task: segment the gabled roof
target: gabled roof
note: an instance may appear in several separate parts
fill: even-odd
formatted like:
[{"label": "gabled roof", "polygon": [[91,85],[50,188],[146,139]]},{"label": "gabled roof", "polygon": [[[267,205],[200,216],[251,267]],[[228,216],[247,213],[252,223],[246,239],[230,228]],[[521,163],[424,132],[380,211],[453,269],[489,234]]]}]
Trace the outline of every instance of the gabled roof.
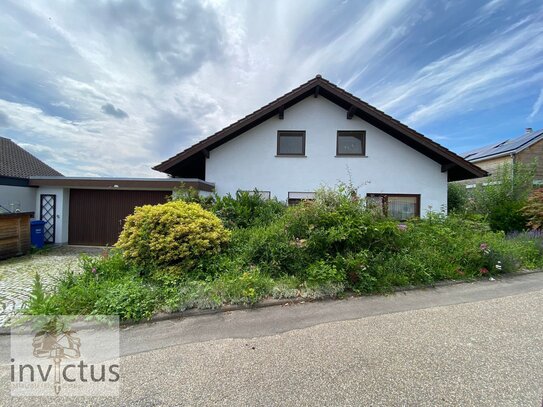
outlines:
[{"label": "gabled roof", "polygon": [[463,153],[462,156],[469,161],[480,161],[512,154],[516,154],[537,142],[543,139],[543,129],[536,131],[528,131],[521,136],[496,143],[482,147]]},{"label": "gabled roof", "polygon": [[21,147],[8,138],[0,137],[0,177],[29,178],[32,176],[62,176],[62,174],[55,170]]},{"label": "gabled roof", "polygon": [[308,97],[324,97],[346,110],[349,117],[355,115],[366,121],[434,160],[442,165],[442,171],[448,171],[449,181],[481,177],[488,175],[485,171],[395,119],[344,90],[318,75],[312,79],[263,107],[154,167],[155,170],[175,175],[184,165],[189,166],[201,165],[203,161],[195,164],[195,161],[203,160],[209,153],[209,151],[223,144],[274,116],[280,114],[286,109]]}]

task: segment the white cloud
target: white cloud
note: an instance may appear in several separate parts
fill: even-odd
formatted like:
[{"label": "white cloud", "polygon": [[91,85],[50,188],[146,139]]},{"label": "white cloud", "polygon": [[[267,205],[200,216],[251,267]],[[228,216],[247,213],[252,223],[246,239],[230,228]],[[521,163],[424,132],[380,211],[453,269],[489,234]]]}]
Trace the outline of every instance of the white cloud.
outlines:
[{"label": "white cloud", "polygon": [[542,88],[535,102],[532,107],[532,110],[529,116],[529,119],[533,119],[537,116],[540,111],[542,106],[543,106],[543,88]]},{"label": "white cloud", "polygon": [[528,89],[543,78],[543,25],[539,24],[542,16],[540,12],[533,17],[516,26],[508,28],[503,34],[490,36],[483,42],[447,55],[426,65],[412,77],[399,83],[390,83],[376,99],[379,106],[384,109],[402,115],[410,125],[419,125],[474,109],[489,108],[497,103],[507,102],[523,96],[521,90]]},{"label": "white cloud", "polygon": [[[326,0],[299,2],[281,0],[265,2],[236,2],[213,0],[202,2],[119,1],[111,2],[66,2],[0,3],[0,69],[7,67],[0,79],[0,112],[9,119],[1,122],[14,138],[66,175],[159,176],[150,167],[251,112],[320,73],[390,113],[417,125],[452,116],[466,109],[478,109],[515,97],[542,79],[543,55],[542,14],[535,6],[531,16],[503,26],[470,46],[461,44],[434,55],[422,48],[418,55],[426,61],[424,66],[408,65],[411,50],[403,49],[407,41],[416,42],[419,34],[444,12],[458,12],[458,7],[433,11],[432,7],[442,7],[430,1],[414,3],[406,0],[378,0],[340,3]],[[102,113],[102,107],[110,105],[128,114],[121,120]],[[508,4],[493,0],[483,7],[491,14]],[[448,39],[449,32],[439,31],[433,36],[443,43]],[[433,43],[426,38],[425,48]]]},{"label": "white cloud", "polygon": [[481,12],[486,13],[492,13],[499,9],[499,8],[503,6],[506,1],[507,0],[489,0],[485,5],[481,7]]}]

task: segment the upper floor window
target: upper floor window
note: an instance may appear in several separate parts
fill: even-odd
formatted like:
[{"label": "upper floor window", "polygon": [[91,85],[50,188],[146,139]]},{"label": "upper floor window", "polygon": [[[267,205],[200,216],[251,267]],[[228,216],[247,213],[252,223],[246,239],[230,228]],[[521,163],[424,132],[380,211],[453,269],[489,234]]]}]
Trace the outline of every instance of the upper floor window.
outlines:
[{"label": "upper floor window", "polygon": [[336,156],[365,156],[365,138],[366,134],[365,131],[337,131],[337,147]]},{"label": "upper floor window", "polygon": [[305,131],[278,131],[277,140],[277,156],[305,156],[305,140],[306,136]]}]

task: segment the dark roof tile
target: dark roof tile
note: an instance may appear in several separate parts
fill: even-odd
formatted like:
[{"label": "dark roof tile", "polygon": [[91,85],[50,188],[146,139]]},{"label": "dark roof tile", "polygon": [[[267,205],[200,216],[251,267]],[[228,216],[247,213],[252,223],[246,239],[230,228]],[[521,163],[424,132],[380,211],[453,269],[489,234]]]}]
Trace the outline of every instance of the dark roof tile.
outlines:
[{"label": "dark roof tile", "polygon": [[8,138],[0,137],[0,176],[6,177],[27,178],[34,176],[62,176],[62,174],[46,164]]}]

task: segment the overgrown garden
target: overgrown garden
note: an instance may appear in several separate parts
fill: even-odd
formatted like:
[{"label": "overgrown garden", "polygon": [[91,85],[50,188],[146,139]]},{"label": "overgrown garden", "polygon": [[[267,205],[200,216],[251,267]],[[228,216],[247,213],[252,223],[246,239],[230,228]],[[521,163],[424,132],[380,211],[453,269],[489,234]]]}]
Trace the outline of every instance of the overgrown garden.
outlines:
[{"label": "overgrown garden", "polygon": [[402,222],[384,216],[381,210],[367,206],[352,187],[344,184],[334,189],[319,189],[314,201],[288,207],[275,200],[263,200],[258,194],[239,193],[235,196],[203,198],[189,191],[179,191],[173,200],[163,205],[140,207],[128,219],[116,246],[99,257],[82,257],[83,273],[66,272],[53,292],[45,292],[37,277],[32,295],[25,308],[26,314],[118,314],[122,320],[141,320],[161,311],[172,312],[194,308],[217,308],[225,304],[253,304],[265,298],[307,298],[340,297],[348,293],[365,294],[390,292],[399,287],[428,285],[445,280],[469,280],[543,266],[543,239],[539,233],[525,230],[531,228],[540,229],[542,221],[542,192],[508,190],[524,199],[521,206],[512,198],[497,210],[493,207],[505,189],[497,183],[468,197],[460,189],[451,191],[450,202],[456,200],[449,216],[433,213],[423,219],[414,219]]}]

